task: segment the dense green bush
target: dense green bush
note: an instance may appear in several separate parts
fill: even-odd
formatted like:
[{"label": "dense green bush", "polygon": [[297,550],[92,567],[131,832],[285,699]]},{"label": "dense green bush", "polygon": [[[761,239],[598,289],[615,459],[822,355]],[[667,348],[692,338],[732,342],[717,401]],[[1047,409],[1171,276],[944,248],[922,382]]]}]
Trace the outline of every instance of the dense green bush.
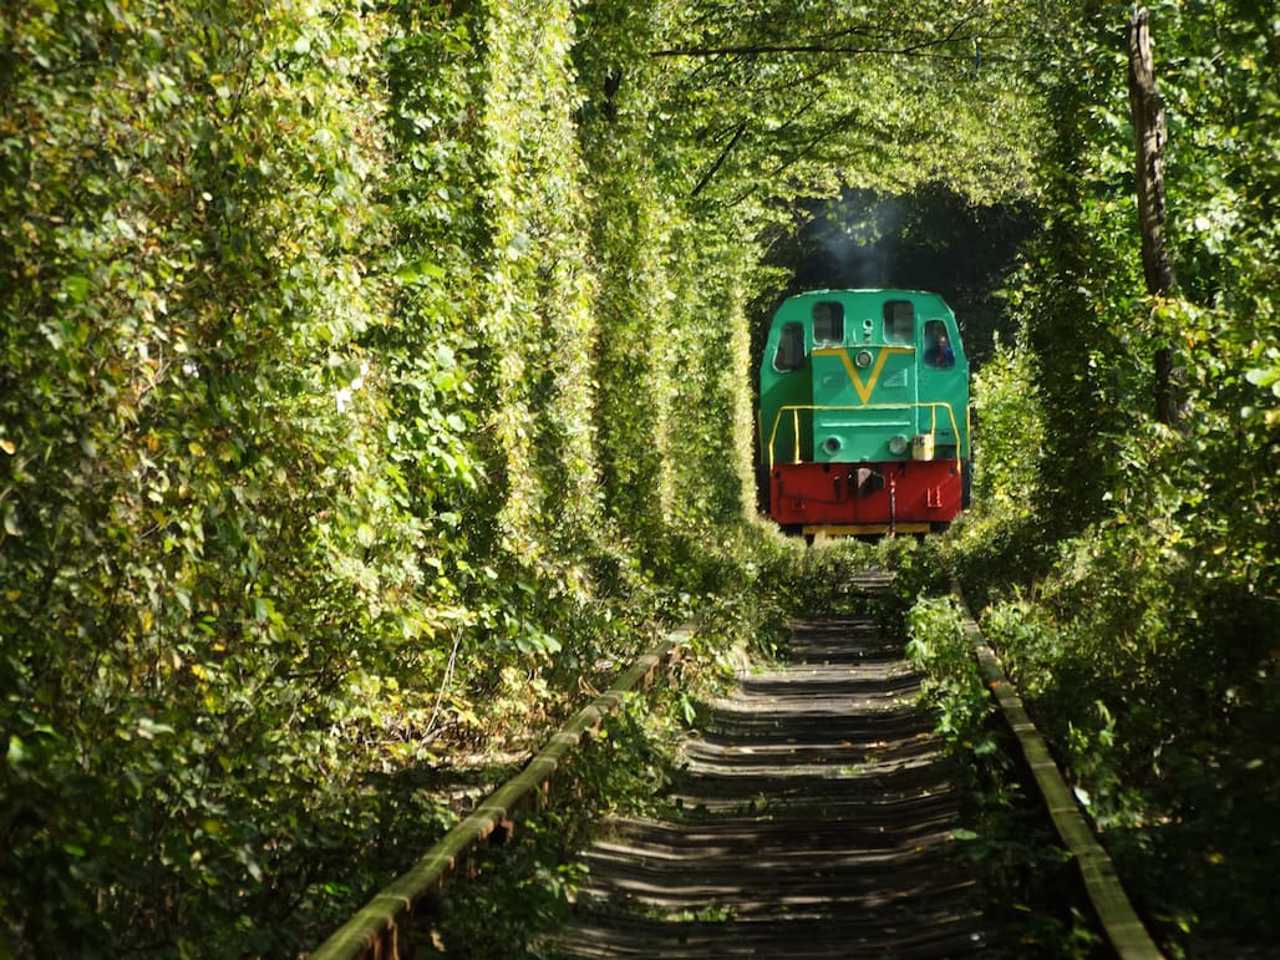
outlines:
[{"label": "dense green bush", "polygon": [[924,674],[923,692],[939,710],[938,730],[952,745],[977,750],[987,739],[984,728],[994,707],[973,654],[972,641],[963,628],[963,616],[951,597],[921,598],[907,611],[906,626],[909,639],[906,651],[913,664]]},{"label": "dense green bush", "polygon": [[[983,627],[999,648],[1144,907],[1159,921],[1174,953],[1236,954],[1275,940],[1275,922],[1262,891],[1278,839],[1257,817],[1276,792],[1276,611],[1278,443],[1274,367],[1278,330],[1274,299],[1277,241],[1276,91],[1260,77],[1280,64],[1273,22],[1255,4],[1224,2],[1193,6],[1159,3],[1152,10],[1159,82],[1169,110],[1168,213],[1180,291],[1167,300],[1144,297],[1134,208],[1124,33],[1130,10],[1119,4],[1084,4],[1054,31],[1041,83],[1053,125],[1041,159],[1045,226],[1006,297],[1022,323],[1018,347],[977,378],[982,423],[977,505],[943,550],[984,605]],[[1153,355],[1161,345],[1173,349],[1182,415],[1173,429],[1153,420]]]},{"label": "dense green bush", "polygon": [[[424,655],[416,643],[441,622],[416,560],[422,525],[397,499],[398,473],[388,456],[382,375],[358,341],[384,319],[388,288],[375,274],[386,223],[374,193],[384,162],[377,93],[384,20],[356,4],[256,6],[232,3],[213,8],[151,4],[22,5],[9,21],[3,98],[10,116],[24,118],[3,140],[3,380],[3,615],[5,908],[26,944],[106,956],[166,944],[182,951],[305,894],[313,867],[283,854],[356,840],[380,811],[351,809],[330,786],[353,783],[349,759],[383,723],[377,690]],[[329,838],[315,836],[312,821],[327,822]]]}]

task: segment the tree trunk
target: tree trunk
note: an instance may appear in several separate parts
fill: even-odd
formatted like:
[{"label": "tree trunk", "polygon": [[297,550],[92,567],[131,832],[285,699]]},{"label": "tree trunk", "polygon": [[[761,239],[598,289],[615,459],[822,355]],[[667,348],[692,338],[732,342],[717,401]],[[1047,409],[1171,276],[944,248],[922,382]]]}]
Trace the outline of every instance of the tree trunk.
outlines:
[{"label": "tree trunk", "polygon": [[[1136,178],[1138,213],[1142,244],[1142,256],[1147,292],[1154,297],[1169,297],[1176,288],[1176,279],[1165,239],[1164,150],[1167,134],[1163,102],[1157,90],[1151,48],[1148,10],[1139,7],[1129,24],[1129,92],[1136,151]],[[1171,382],[1172,352],[1169,347],[1157,349],[1155,357],[1155,412],[1158,420],[1169,425],[1177,418]]]}]

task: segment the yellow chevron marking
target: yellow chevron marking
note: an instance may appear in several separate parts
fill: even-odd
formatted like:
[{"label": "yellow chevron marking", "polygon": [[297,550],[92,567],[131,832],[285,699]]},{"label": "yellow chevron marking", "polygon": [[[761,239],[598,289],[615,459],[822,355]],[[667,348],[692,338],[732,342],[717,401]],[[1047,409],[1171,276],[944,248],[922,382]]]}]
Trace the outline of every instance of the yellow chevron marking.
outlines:
[{"label": "yellow chevron marking", "polygon": [[911,348],[889,347],[881,348],[869,377],[868,382],[864,385],[849,355],[849,348],[835,347],[813,349],[813,356],[839,356],[862,405],[866,405],[869,401],[888,357],[892,354],[910,354],[915,351]]}]

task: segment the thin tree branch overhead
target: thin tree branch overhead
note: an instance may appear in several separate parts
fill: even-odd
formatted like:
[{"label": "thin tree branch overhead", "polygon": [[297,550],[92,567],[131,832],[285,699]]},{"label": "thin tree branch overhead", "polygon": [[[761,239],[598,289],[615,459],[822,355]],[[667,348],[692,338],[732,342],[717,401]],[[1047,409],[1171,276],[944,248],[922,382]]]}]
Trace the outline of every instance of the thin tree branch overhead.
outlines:
[{"label": "thin tree branch overhead", "polygon": [[740,122],[734,135],[718,156],[710,168],[704,174],[691,192],[690,197],[695,197],[703,190],[723,164],[729,154],[746,132],[749,121],[744,119]]}]

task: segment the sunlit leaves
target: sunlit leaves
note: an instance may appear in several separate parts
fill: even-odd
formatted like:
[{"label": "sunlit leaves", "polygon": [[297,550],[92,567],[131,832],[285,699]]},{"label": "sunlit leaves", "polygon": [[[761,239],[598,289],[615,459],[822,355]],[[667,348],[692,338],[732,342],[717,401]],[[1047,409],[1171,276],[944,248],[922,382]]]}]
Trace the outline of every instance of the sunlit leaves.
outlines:
[{"label": "sunlit leaves", "polygon": [[1017,5],[978,8],[941,4],[927,10],[880,5],[837,11],[826,5],[722,4],[712,1],[684,6],[653,52],[671,73],[665,111],[677,124],[682,136],[660,150],[680,149],[689,190],[719,162],[708,197],[737,205],[750,195],[759,201],[804,194],[829,194],[846,185],[895,192],[938,179],[976,200],[986,201],[1028,190],[1028,154],[1022,150],[1034,105],[1014,92],[1023,51],[1009,40],[1025,21]]},{"label": "sunlit leaves", "polygon": [[[96,918],[70,921],[115,926],[118,943],[100,929],[83,936],[113,953],[181,924],[222,929],[270,879],[257,865],[288,819],[323,805],[310,785],[344,775],[348,758],[308,729],[346,711],[341,699],[349,665],[366,658],[389,670],[406,632],[417,637],[435,620],[412,563],[418,531],[391,496],[376,419],[380,381],[360,367],[353,337],[367,329],[386,294],[364,265],[384,229],[367,181],[382,162],[365,88],[382,26],[355,6],[325,12],[287,3],[269,11],[133,4],[104,24],[100,11],[69,6],[22,11],[16,22],[20,55],[5,96],[34,122],[0,140],[0,202],[22,216],[5,217],[3,340],[4,391],[0,406],[9,465],[1,476],[6,725],[30,746],[22,790],[6,799],[49,810],[51,818],[15,833],[9,883],[81,882],[100,889]],[[234,831],[191,831],[192,816],[231,811]],[[60,850],[79,862],[69,880],[49,852]],[[50,722],[66,736],[48,743],[29,734]],[[352,830],[356,821],[334,809],[329,830]],[[352,393],[347,410],[331,398],[341,388]],[[151,894],[171,904],[162,916]]]}]

